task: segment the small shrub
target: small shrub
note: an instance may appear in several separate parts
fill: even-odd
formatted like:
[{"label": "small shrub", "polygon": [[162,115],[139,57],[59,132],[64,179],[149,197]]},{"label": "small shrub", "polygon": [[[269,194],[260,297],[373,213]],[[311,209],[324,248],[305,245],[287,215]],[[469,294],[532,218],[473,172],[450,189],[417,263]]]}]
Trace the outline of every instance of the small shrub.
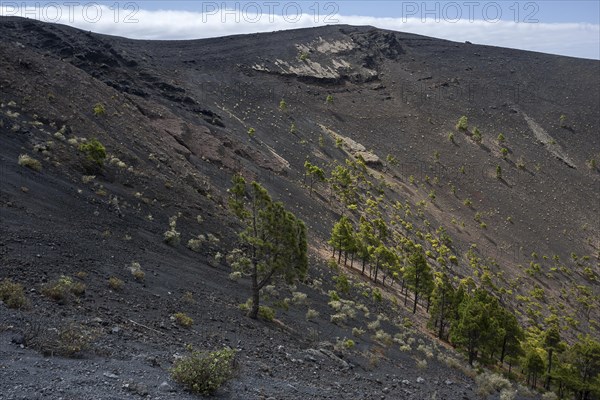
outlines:
[{"label": "small shrub", "polygon": [[120,279],[116,277],[112,276],[114,277],[110,277],[108,282],[110,287],[114,290],[117,291],[118,291],[122,290],[124,286],[124,282]]},{"label": "small shrub", "polygon": [[106,150],[104,146],[101,142],[94,138],[89,141],[85,143],[80,144],[79,151],[83,152],[86,156],[86,160],[90,163],[97,166],[102,166],[104,161],[106,157]]},{"label": "small shrub", "polygon": [[508,155],[509,151],[508,149],[503,147],[500,151],[503,158],[506,158]]},{"label": "small shrub", "polygon": [[344,338],[343,340],[337,340],[336,344],[334,345],[334,349],[337,351],[349,350],[355,347],[355,343],[352,339],[348,339]]},{"label": "small shrub", "polygon": [[176,323],[181,326],[187,328],[193,325],[193,319],[186,314],[181,312],[180,312],[173,314],[173,318]]},{"label": "small shrub", "polygon": [[468,118],[465,116],[461,116],[458,121],[456,125],[456,128],[457,130],[466,131],[468,127]]},{"label": "small shrub", "polygon": [[250,138],[253,138],[255,136],[256,130],[252,127],[248,129],[247,133]]},{"label": "small shrub", "polygon": [[95,116],[101,116],[105,114],[106,112],[105,106],[101,103],[96,103],[93,108],[93,112]]},{"label": "small shrub", "polygon": [[233,376],[235,351],[229,348],[223,348],[223,349],[211,352],[192,351],[191,355],[176,361],[171,371],[171,375],[175,381],[185,386],[190,391],[203,395],[210,395]]},{"label": "small shrub", "polygon": [[347,313],[340,312],[332,315],[331,314],[330,321],[333,323],[337,325],[341,325],[345,323],[347,321],[348,317],[346,314]]},{"label": "small shrub", "polygon": [[345,294],[349,293],[350,289],[350,283],[348,279],[345,274],[340,274],[339,276],[335,276],[333,279],[336,283],[336,290],[340,292]]},{"label": "small shrub", "polygon": [[85,184],[87,184],[93,181],[96,177],[95,175],[83,175],[82,178],[82,182]]},{"label": "small shrub", "polygon": [[391,345],[393,342],[392,336],[384,331],[384,330],[381,329],[377,331],[373,337],[373,339],[387,346]]},{"label": "small shrub", "polygon": [[186,291],[182,297],[182,301],[189,304],[195,304],[195,299],[194,301],[193,293],[189,291]]},{"label": "small shrub", "polygon": [[356,337],[358,337],[362,336],[365,332],[365,330],[357,327],[354,327],[352,330],[352,335]]},{"label": "small shrub", "polygon": [[279,104],[279,108],[281,111],[285,111],[287,109],[287,105],[284,99],[281,99],[280,103]]},{"label": "small shrub", "polygon": [[477,127],[475,127],[472,132],[472,139],[477,143],[481,143],[482,141],[482,135],[480,131]]},{"label": "small shrub", "polygon": [[328,293],[331,302],[332,301],[340,301],[340,298],[336,291],[332,290],[331,289]]},{"label": "small shrub", "polygon": [[516,396],[517,392],[516,390],[504,389],[502,389],[500,393],[500,400],[514,400],[515,396]]},{"label": "small shrub", "polygon": [[131,273],[135,279],[139,281],[143,281],[145,277],[145,273],[142,269],[140,263],[136,262],[132,262],[131,265],[130,269]]},{"label": "small shrub", "polygon": [[509,380],[500,375],[494,373],[488,372],[484,372],[476,377],[475,381],[478,387],[479,394],[483,396],[487,396],[499,391],[506,390],[510,390],[512,386]]},{"label": "small shrub", "polygon": [[36,349],[46,356],[51,356],[78,357],[84,352],[90,348],[93,341],[97,336],[98,332],[76,323],[71,323],[56,329],[49,329],[45,331],[38,328],[33,334],[29,332],[31,336],[29,340],[31,347]]},{"label": "small shrub", "polygon": [[15,283],[11,280],[6,277],[0,284],[0,300],[5,303],[6,306],[10,308],[19,309],[28,308],[28,303],[27,299],[25,296],[24,289],[21,284]]},{"label": "small shrub", "polygon": [[455,143],[455,138],[453,133],[449,133],[448,135],[448,139],[451,143]]},{"label": "small shrub", "polygon": [[367,329],[371,331],[376,331],[380,326],[380,320],[378,319],[376,320],[371,322],[367,324]]},{"label": "small shrub", "polygon": [[500,144],[501,143],[505,142],[505,138],[503,134],[501,133],[500,133],[497,138],[497,140]]},{"label": "small shrub", "polygon": [[202,248],[202,244],[206,242],[206,239],[204,235],[201,234],[197,236],[197,238],[190,239],[187,243],[187,247],[191,250],[195,252],[199,252]]},{"label": "small shrub", "polygon": [[260,317],[267,321],[272,321],[275,317],[275,311],[271,308],[267,306],[259,306],[259,313],[258,313]]},{"label": "small shrub", "polygon": [[25,154],[21,154],[18,158],[18,164],[20,165],[39,172],[43,169],[41,163],[37,160]]},{"label": "small shrub", "polygon": [[173,216],[169,218],[169,230],[165,231],[163,235],[164,242],[171,246],[175,246],[179,244],[180,240],[180,232],[176,231],[177,216]]},{"label": "small shrub", "polygon": [[333,104],[334,100],[333,96],[331,95],[327,95],[326,100],[326,104]]},{"label": "small shrub", "polygon": [[72,278],[68,276],[63,275],[58,279],[54,281],[50,282],[46,284],[42,287],[42,294],[56,301],[64,301],[68,299],[71,295],[80,296],[85,292],[85,284],[78,282],[74,282]]},{"label": "small shrub", "polygon": [[305,317],[307,321],[311,321],[315,319],[319,316],[319,312],[313,309],[308,308],[307,312]]},{"label": "small shrub", "polygon": [[381,302],[382,300],[382,292],[378,289],[380,288],[375,288],[372,292],[372,296],[373,300],[377,302]]},{"label": "small shrub", "polygon": [[236,282],[242,277],[242,273],[239,271],[235,271],[231,273],[230,272],[229,277],[228,275],[229,280]]},{"label": "small shrub", "polygon": [[420,360],[417,360],[416,363],[417,368],[422,370],[426,369],[428,364],[426,360],[424,359]]},{"label": "small shrub", "polygon": [[307,295],[305,293],[299,292],[293,292],[292,301],[295,304],[305,304],[307,299]]}]

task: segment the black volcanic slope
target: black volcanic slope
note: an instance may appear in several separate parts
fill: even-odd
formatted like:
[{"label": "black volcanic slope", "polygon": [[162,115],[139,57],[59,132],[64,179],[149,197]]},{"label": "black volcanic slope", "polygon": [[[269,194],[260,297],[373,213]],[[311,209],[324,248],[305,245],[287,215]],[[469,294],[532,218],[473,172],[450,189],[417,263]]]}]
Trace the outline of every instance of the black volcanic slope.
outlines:
[{"label": "black volcanic slope", "polygon": [[[0,399],[33,398],[44,387],[50,397],[134,398],[145,391],[155,398],[186,398],[187,394],[170,382],[173,392],[159,390],[175,353],[188,343],[207,349],[226,344],[241,349],[239,375],[217,395],[221,398],[242,399],[372,399],[477,398],[471,379],[440,361],[447,350],[433,342],[437,354],[423,371],[413,368],[424,353],[399,351],[397,344],[384,350],[367,333],[350,354],[317,356],[310,349],[352,335],[351,328],[365,326],[380,312],[389,312],[389,303],[369,304],[372,316],[362,316],[342,327],[330,323],[327,290],[333,287],[325,262],[331,251],[325,243],[341,209],[325,183],[318,183],[312,196],[303,184],[305,160],[321,166],[327,173],[361,151],[368,165],[372,186],[365,191],[382,198],[381,212],[389,221],[396,201],[413,209],[398,230],[430,249],[427,239],[442,226],[453,241],[452,252],[459,258],[451,273],[459,279],[480,276],[471,269],[467,252],[472,247],[501,290],[503,302],[512,308],[524,325],[541,324],[552,312],[559,315],[566,339],[598,329],[600,234],[600,62],[448,41],[367,27],[335,26],[192,41],[138,41],[83,32],[76,29],[15,18],[0,18],[0,278],[8,277],[25,285],[32,307],[19,313],[0,306],[0,355]],[[227,280],[230,269],[216,254],[227,254],[235,245],[237,224],[227,211],[227,189],[234,172],[258,180],[308,223],[311,248],[311,280],[322,279],[324,287],[300,285],[294,290],[308,293],[309,303],[278,310],[278,324],[249,320],[236,307],[249,297],[249,282]],[[27,331],[37,320],[52,328],[73,320],[97,333],[97,351],[80,360],[51,359],[48,369],[33,351],[6,344],[15,332]],[[60,305],[40,295],[41,285],[64,274],[86,283],[85,297]],[[83,139],[99,138],[110,154],[105,167],[91,178],[77,149]],[[172,216],[180,214],[176,224],[182,240],[175,248],[161,240]],[[469,131],[477,126],[483,137],[481,144],[454,126],[462,115],[468,117]],[[169,317],[182,310],[196,320],[192,330],[178,328]],[[184,245],[199,234],[215,236],[196,253]],[[129,269],[131,262],[139,262],[147,275],[143,284],[132,279]],[[17,164],[20,153],[41,161],[41,172]],[[407,318],[424,331],[425,311],[415,317],[401,307],[399,321]],[[112,275],[126,281],[122,292],[111,290],[106,281]],[[21,373],[23,369],[34,372],[55,383],[37,383]],[[322,314],[314,323],[304,320],[308,305]],[[531,301],[531,289],[543,288],[543,300]],[[430,343],[417,329],[405,334]],[[98,102],[105,106],[104,115],[93,115]],[[414,383],[422,375],[427,384]],[[283,98],[288,108],[278,108]]]}]

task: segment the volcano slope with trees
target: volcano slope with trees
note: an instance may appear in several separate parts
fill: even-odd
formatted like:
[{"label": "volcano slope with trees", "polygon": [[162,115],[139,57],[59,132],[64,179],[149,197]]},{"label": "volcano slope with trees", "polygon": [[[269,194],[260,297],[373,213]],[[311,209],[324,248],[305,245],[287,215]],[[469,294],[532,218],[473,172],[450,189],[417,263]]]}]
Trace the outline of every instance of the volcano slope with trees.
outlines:
[{"label": "volcano slope with trees", "polygon": [[0,398],[186,398],[209,393],[221,399],[298,399],[553,398],[599,398],[600,195],[600,62],[449,41],[367,27],[333,26],[190,41],[140,41],[109,36],[18,18],[1,18],[0,23],[0,251],[3,257],[0,272]]}]

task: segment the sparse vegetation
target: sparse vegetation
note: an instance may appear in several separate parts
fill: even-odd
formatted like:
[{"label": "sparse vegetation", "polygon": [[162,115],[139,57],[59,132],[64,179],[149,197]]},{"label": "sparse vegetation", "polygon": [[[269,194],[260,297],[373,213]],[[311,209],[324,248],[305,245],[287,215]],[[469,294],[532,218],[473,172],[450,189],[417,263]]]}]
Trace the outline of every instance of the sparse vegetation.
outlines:
[{"label": "sparse vegetation", "polygon": [[80,296],[84,294],[86,288],[84,284],[80,282],[75,282],[71,277],[62,275],[61,277],[42,286],[42,294],[56,301],[64,301],[70,298],[72,295],[76,296]]},{"label": "sparse vegetation", "polygon": [[481,131],[476,127],[472,129],[472,136],[471,136],[473,141],[479,144],[481,143],[483,138],[482,137]]},{"label": "sparse vegetation", "polygon": [[478,393],[484,397],[486,397],[496,392],[500,392],[503,390],[508,390],[512,388],[510,381],[500,375],[493,373],[489,372],[485,372],[476,376],[476,382],[478,389]]},{"label": "sparse vegetation", "polygon": [[95,116],[100,116],[105,115],[106,111],[104,104],[100,103],[96,103],[93,108],[93,112]]},{"label": "sparse vegetation", "polygon": [[40,162],[37,160],[25,154],[21,154],[18,158],[18,164],[20,165],[39,172],[40,171],[42,170],[42,166]]},{"label": "sparse vegetation", "polygon": [[465,116],[461,116],[458,121],[456,125],[456,129],[462,131],[466,131],[468,128],[468,118]]},{"label": "sparse vegetation", "polygon": [[108,283],[111,288],[116,291],[118,291],[122,290],[124,286],[124,282],[120,279],[116,277],[113,276],[109,278]]},{"label": "sparse vegetation", "polygon": [[267,321],[273,321],[275,317],[275,311],[271,308],[267,306],[260,306],[259,308],[258,315],[261,318]]},{"label": "sparse vegetation", "polygon": [[101,165],[106,157],[106,150],[103,144],[102,144],[98,139],[94,138],[84,143],[79,146],[79,150],[84,153],[89,160],[97,164]]},{"label": "sparse vegetation", "polygon": [[131,273],[134,278],[139,281],[143,281],[145,278],[145,274],[139,262],[132,262],[130,268]]},{"label": "sparse vegetation", "polygon": [[193,319],[186,314],[182,312],[178,312],[173,315],[173,318],[176,323],[180,326],[187,328],[191,327],[193,324]]},{"label": "sparse vegetation", "polygon": [[190,355],[176,361],[171,371],[171,375],[175,381],[183,385],[192,392],[204,395],[210,395],[231,378],[233,374],[234,368],[235,350],[228,348],[223,349],[211,352],[205,352],[193,350]]},{"label": "sparse vegetation", "polygon": [[25,295],[24,288],[21,284],[14,282],[6,277],[0,284],[0,299],[7,307],[17,309],[23,309],[28,307],[28,301]]},{"label": "sparse vegetation", "polygon": [[280,112],[281,111],[286,111],[287,109],[287,104],[284,99],[281,99],[279,105]]},{"label": "sparse vegetation", "polygon": [[311,321],[319,317],[319,312],[313,309],[309,308],[306,313],[306,315],[305,317],[307,321]]},{"label": "sparse vegetation", "polygon": [[171,246],[177,246],[180,241],[180,232],[176,231],[177,220],[178,216],[176,215],[169,218],[169,229],[163,233],[163,238],[164,242]]}]

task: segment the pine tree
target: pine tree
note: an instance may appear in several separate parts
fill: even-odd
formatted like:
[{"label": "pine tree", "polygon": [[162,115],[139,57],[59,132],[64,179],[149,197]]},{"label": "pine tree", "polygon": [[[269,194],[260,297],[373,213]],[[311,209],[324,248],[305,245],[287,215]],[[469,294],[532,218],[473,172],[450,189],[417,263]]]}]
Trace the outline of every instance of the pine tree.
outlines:
[{"label": "pine tree", "polygon": [[332,230],[331,235],[329,242],[333,249],[333,255],[335,258],[335,250],[339,250],[338,259],[338,263],[341,263],[341,258],[342,252],[346,252],[346,258],[348,251],[354,248],[354,230],[351,222],[347,216],[342,216],[338,222],[334,226]]},{"label": "pine tree", "polygon": [[458,318],[453,324],[451,330],[451,342],[465,347],[467,351],[470,365],[472,365],[480,351],[490,351],[497,342],[498,338],[499,323],[497,319],[498,309],[498,300],[483,289],[477,289],[473,295],[464,297],[458,308]]},{"label": "pine tree", "polygon": [[427,263],[424,252],[420,246],[417,246],[409,257],[408,264],[405,269],[404,274],[407,284],[413,291],[414,295],[413,314],[415,314],[420,294],[427,293],[427,289],[431,288],[431,283],[433,279],[430,267]]},{"label": "pine tree", "polygon": [[572,365],[567,376],[567,386],[575,393],[578,400],[590,400],[600,398],[600,342],[589,335],[584,336],[580,335],[577,342],[569,349],[567,357],[569,363]]},{"label": "pine tree", "polygon": [[502,364],[507,356],[513,359],[522,354],[521,340],[524,338],[524,333],[518,322],[517,318],[509,311],[502,307],[498,316],[499,324],[503,328],[503,332],[501,348],[500,361]]},{"label": "pine tree", "polygon": [[449,278],[446,274],[438,272],[439,273],[435,273],[434,284],[434,288],[432,294],[432,301],[429,324],[433,328],[437,329],[438,338],[444,340],[446,328],[450,323],[454,314],[453,305],[453,300],[455,296],[455,290],[451,283]]},{"label": "pine tree", "polygon": [[304,181],[308,175],[310,182],[309,187],[310,191],[310,195],[312,198],[313,187],[315,182],[321,182],[325,180],[325,174],[323,170],[317,166],[310,163],[309,161],[305,161],[304,166],[305,170]]},{"label": "pine tree", "polygon": [[527,354],[525,359],[524,368],[527,373],[527,384],[531,384],[531,388],[535,388],[537,384],[537,377],[543,372],[544,368],[544,363],[542,357],[534,350],[530,350]]},{"label": "pine tree", "polygon": [[274,202],[271,198],[266,189],[256,182],[252,182],[249,187],[243,177],[236,175],[233,179],[233,185],[230,191],[229,205],[231,210],[240,220],[244,227],[239,235],[243,251],[250,260],[250,274],[252,282],[252,308],[249,313],[250,317],[256,319],[258,315],[260,303],[260,291],[276,276],[280,276],[290,283],[297,279],[305,276],[308,268],[307,255],[306,229],[304,223],[290,212],[286,210],[281,202]]},{"label": "pine tree", "polygon": [[545,390],[549,390],[551,382],[552,366],[552,357],[555,350],[558,350],[561,342],[559,326],[555,323],[550,326],[546,331],[544,337],[544,346],[548,354],[547,367],[547,371],[546,380],[544,386]]},{"label": "pine tree", "polygon": [[355,243],[358,256],[362,263],[361,272],[364,276],[366,263],[370,261],[371,254],[368,248],[375,243],[375,238],[373,234],[373,228],[369,221],[365,217],[361,216],[359,224],[359,228],[355,235]]}]

